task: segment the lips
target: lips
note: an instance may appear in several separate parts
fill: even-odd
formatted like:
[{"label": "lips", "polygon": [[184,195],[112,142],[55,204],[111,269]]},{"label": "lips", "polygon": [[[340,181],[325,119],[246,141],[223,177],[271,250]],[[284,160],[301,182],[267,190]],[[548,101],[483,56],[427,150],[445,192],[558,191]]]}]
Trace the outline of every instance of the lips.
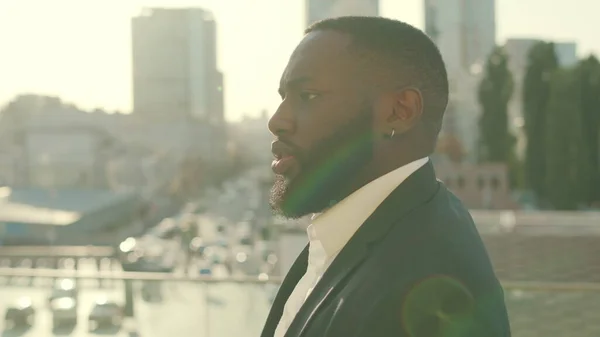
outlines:
[{"label": "lips", "polygon": [[297,159],[291,147],[279,140],[272,142],[272,152],[275,158],[275,159],[272,163],[272,169],[275,174],[282,175],[286,175],[297,163]]},{"label": "lips", "polygon": [[272,169],[275,174],[284,175],[294,166],[296,162],[296,158],[293,156],[284,156],[286,157],[282,157],[279,159],[275,159],[272,163]]}]

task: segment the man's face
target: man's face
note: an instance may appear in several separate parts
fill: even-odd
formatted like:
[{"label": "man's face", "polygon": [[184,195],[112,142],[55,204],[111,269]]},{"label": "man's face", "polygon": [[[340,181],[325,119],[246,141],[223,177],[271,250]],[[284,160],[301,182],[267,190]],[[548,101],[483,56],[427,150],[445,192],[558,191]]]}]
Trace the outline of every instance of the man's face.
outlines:
[{"label": "man's face", "polygon": [[280,87],[282,102],[269,123],[269,128],[276,138],[272,145],[272,151],[275,157],[272,166],[276,178],[271,197],[271,204],[275,211],[288,218],[298,218],[311,213],[321,212],[334,202],[342,199],[350,193],[351,183],[372,159],[373,141],[372,105],[363,89],[363,84],[358,75],[358,58],[348,51],[349,37],[339,33],[327,31],[316,31],[308,34],[293,53],[282,77]]}]

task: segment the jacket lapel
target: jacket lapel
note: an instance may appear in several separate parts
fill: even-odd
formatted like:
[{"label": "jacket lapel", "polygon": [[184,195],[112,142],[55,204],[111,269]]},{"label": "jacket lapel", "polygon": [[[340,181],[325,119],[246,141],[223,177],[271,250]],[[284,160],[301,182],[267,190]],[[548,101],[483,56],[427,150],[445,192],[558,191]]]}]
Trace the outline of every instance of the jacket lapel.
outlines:
[{"label": "jacket lapel", "polygon": [[285,336],[290,337],[301,336],[320,308],[340,289],[343,282],[364,260],[368,255],[372,244],[384,237],[398,220],[415,208],[432,198],[439,188],[431,162],[430,161],[403,182],[399,187],[394,190],[365,222],[340,252],[329,267],[302,306],[291,324]]},{"label": "jacket lapel", "polygon": [[283,312],[285,304],[299,281],[306,272],[308,261],[308,244],[299,255],[286,275],[276,295],[267,318],[265,325],[261,334],[261,337],[271,337],[273,336]]}]

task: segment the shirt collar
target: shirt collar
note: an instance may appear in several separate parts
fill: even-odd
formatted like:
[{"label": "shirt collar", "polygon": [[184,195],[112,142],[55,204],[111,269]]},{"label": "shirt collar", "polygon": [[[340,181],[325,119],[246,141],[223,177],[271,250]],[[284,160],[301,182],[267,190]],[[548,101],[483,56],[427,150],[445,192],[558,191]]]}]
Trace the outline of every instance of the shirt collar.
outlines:
[{"label": "shirt collar", "polygon": [[388,196],[397,187],[412,174],[427,163],[429,159],[426,157],[412,162],[386,174],[370,182],[322,213],[313,215],[311,224],[307,230],[310,243],[318,241],[323,247],[328,257],[332,257],[340,251],[363,223]]}]

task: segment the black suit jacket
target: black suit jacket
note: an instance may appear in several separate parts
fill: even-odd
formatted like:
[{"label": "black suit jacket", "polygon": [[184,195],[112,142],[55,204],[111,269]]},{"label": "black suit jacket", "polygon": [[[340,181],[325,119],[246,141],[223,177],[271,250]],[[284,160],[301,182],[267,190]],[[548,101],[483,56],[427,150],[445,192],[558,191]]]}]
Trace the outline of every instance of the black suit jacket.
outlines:
[{"label": "black suit jacket", "polygon": [[[509,337],[510,331],[502,289],[495,275],[482,241],[466,208],[443,184],[436,180],[432,164],[428,163],[403,182],[376,210],[365,222],[340,252],[306,300],[286,333],[286,337],[393,337],[413,336],[418,337]],[[265,324],[261,337],[272,337],[282,314],[285,303],[306,270],[308,257],[308,246],[297,259],[281,285]]]}]

